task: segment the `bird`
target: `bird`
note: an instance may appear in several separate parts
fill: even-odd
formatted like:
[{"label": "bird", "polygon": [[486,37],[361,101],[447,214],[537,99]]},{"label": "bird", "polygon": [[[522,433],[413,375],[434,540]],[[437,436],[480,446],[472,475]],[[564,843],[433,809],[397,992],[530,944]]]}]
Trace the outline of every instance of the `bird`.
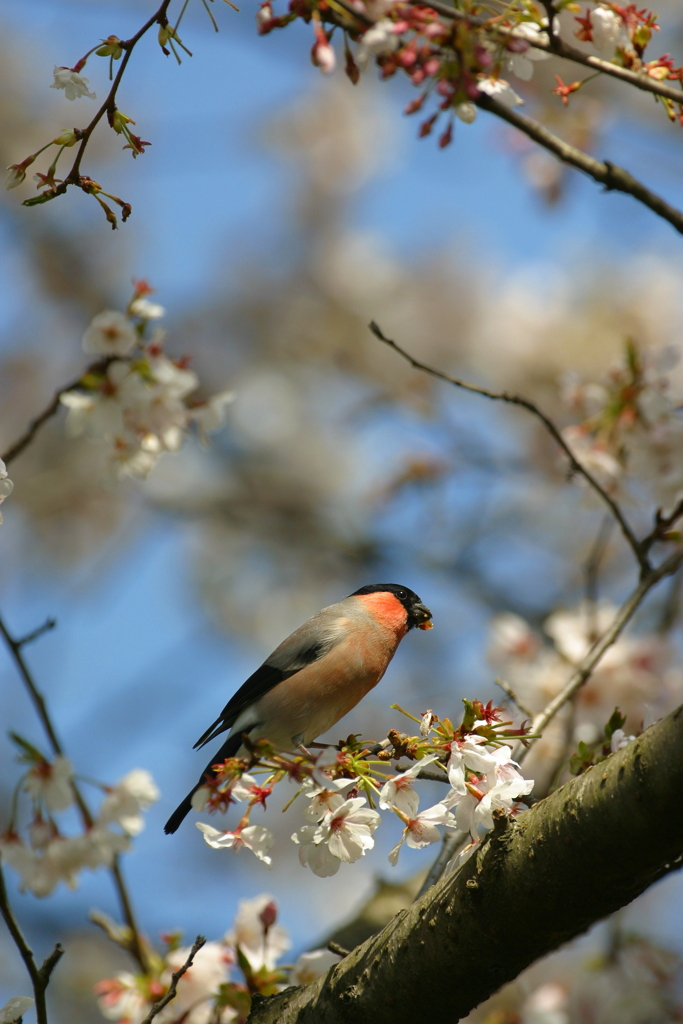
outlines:
[{"label": "bird", "polygon": [[365,696],[382,678],[402,638],[414,627],[432,629],[432,614],[412,589],[396,584],[370,584],[362,587],[349,596],[318,611],[279,645],[229,700],[219,715],[194,745],[195,749],[203,747],[228,730],[228,737],[203,771],[197,783],[169,818],[164,828],[166,834],[175,833],[191,809],[193,795],[212,775],[214,767],[235,756],[249,756],[245,738],[252,743],[264,738],[277,749],[291,751],[308,744],[331,728]]}]

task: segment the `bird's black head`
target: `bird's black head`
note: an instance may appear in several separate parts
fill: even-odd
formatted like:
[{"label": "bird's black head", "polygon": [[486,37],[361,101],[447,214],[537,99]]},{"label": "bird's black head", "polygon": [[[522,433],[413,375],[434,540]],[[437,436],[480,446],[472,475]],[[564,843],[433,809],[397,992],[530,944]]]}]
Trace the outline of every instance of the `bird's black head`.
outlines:
[{"label": "bird's black head", "polygon": [[408,629],[416,627],[423,629],[432,629],[432,613],[422,602],[416,593],[407,587],[395,584],[374,584],[365,586],[355,592],[350,596],[360,596],[375,593],[392,593],[406,609],[408,616]]}]

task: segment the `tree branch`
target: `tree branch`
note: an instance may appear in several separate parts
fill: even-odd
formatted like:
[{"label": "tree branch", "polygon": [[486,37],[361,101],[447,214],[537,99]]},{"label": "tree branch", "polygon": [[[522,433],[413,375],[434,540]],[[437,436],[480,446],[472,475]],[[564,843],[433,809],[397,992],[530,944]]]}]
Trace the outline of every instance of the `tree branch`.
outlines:
[{"label": "tree branch", "polygon": [[647,557],[616,501],[610,496],[591,473],[578,461],[555,424],[533,402],[520,396],[504,392],[495,392],[449,375],[418,360],[394,341],[386,337],[378,325],[373,321],[368,325],[377,338],[398,353],[415,368],[464,390],[487,397],[488,399],[522,407],[537,417],[567,457],[572,471],[582,476],[609,509],[616,520],[642,571],[647,571],[650,567]]},{"label": "tree branch", "polygon": [[[556,714],[574,695],[587,680],[607,649],[614,644],[626,625],[651,589],[664,578],[677,572],[683,562],[683,547],[675,551],[656,568],[652,569],[643,576],[638,585],[620,608],[611,625],[593,646],[562,689],[534,719],[531,728],[532,733],[541,733]],[[513,758],[521,762],[530,748],[519,742],[513,752]]]},{"label": "tree branch", "polygon": [[198,952],[204,945],[206,941],[203,936],[197,936],[186,961],[176,972],[173,972],[170,986],[167,993],[161,1000],[154,1004],[148,1014],[140,1024],[151,1024],[152,1020],[174,999],[177,993],[177,985],[180,979],[192,965],[194,958]]},{"label": "tree branch", "polygon": [[[268,999],[254,999],[248,1024],[394,1024],[399,1019],[424,1024],[440,1019],[458,1021],[534,961],[582,933],[594,923],[617,910],[683,863],[683,815],[677,812],[683,780],[683,707],[678,708],[618,753],[561,788],[518,819],[499,818],[489,838],[462,869],[439,884],[323,976],[305,988],[291,989]],[[510,921],[514,921],[514,942],[510,937]]]},{"label": "tree branch", "polygon": [[4,453],[0,457],[3,462],[8,465],[27,448],[43,425],[58,412],[60,405],[60,396],[64,393],[80,386],[85,376],[89,374],[96,374],[105,373],[108,367],[117,357],[108,356],[90,364],[77,378],[65,386],[56,391],[46,408],[34,419],[30,423],[24,434]]},{"label": "tree branch", "polygon": [[[567,43],[554,33],[550,32],[547,44],[535,38],[532,42],[526,36],[522,37],[531,47],[585,66],[595,71],[601,72],[637,88],[670,100],[678,104],[683,104],[683,90],[665,84],[644,73],[625,68],[606,60],[590,55]],[[442,16],[451,20],[465,21],[471,26],[495,31],[501,36],[514,36],[516,32],[515,28],[506,28],[496,25],[489,20],[459,11],[438,0],[430,0],[428,6]],[[421,6],[425,0],[407,0],[413,5]]]},{"label": "tree branch", "polygon": [[659,216],[668,221],[679,233],[683,233],[683,213],[647,188],[627,171],[607,161],[601,161],[570,145],[537,122],[523,116],[487,95],[480,92],[475,102],[477,106],[495,115],[513,126],[556,156],[563,162],[575,167],[605,186],[606,190],[623,192],[632,196]]},{"label": "tree branch", "polygon": [[81,141],[71,170],[55,190],[56,195],[63,194],[71,184],[79,185],[80,181],[80,165],[91,136],[94,130],[104,115],[108,113],[114,113],[116,109],[116,95],[128,62],[137,43],[155,24],[167,25],[166,12],[172,0],[164,0],[156,11],[134,36],[120,44],[124,52],[121,63],[108,94],[105,100],[87,127],[80,132]]},{"label": "tree branch", "polygon": [[35,1001],[36,1015],[38,1024],[47,1024],[47,1014],[45,994],[52,972],[64,952],[59,942],[38,969],[33,953],[26,940],[15,918],[9,902],[1,862],[0,864],[0,912],[6,924],[11,937],[23,960],[32,983]]},{"label": "tree branch", "polygon": [[[58,737],[47,710],[46,702],[36,686],[22,652],[22,646],[44,631],[44,626],[18,641],[11,634],[0,616],[0,633],[15,663],[46,734],[53,753],[58,756],[65,756],[63,746]],[[124,919],[130,931],[130,952],[145,973],[148,968],[147,957],[136,922],[130,899],[122,874],[118,856],[115,856],[111,871]],[[76,802],[84,827],[88,829],[92,827],[94,820],[91,812],[83,797],[77,784],[72,780],[71,784]]]}]

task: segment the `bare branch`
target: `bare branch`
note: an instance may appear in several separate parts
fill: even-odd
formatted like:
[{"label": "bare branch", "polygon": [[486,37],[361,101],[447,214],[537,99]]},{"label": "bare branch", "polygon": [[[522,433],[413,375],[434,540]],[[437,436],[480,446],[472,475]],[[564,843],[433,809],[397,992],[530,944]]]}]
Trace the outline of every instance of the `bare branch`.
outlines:
[{"label": "bare branch", "polygon": [[[64,756],[64,748],[57,735],[47,709],[46,702],[36,686],[22,652],[22,646],[29,641],[26,637],[22,640],[16,640],[10,633],[0,616],[0,633],[15,663],[46,734],[53,753],[58,756]],[[115,857],[111,871],[124,918],[131,934],[130,951],[143,971],[148,969],[147,955],[139,933],[130,899],[122,874],[118,857]],[[75,800],[85,829],[90,828],[93,823],[93,816],[76,783],[72,780],[71,784]]]},{"label": "bare branch", "polygon": [[601,161],[570,145],[540,124],[512,110],[484,93],[480,93],[475,101],[476,105],[500,118],[513,126],[553,154],[563,162],[575,167],[605,186],[606,190],[623,192],[632,196],[659,216],[668,221],[679,233],[683,233],[683,213],[647,188],[627,171],[607,161]]},{"label": "bare branch", "polygon": [[55,628],[57,624],[56,620],[52,618],[48,618],[43,624],[16,641],[17,645],[20,649],[40,638],[41,636]]},{"label": "bare branch", "polygon": [[45,994],[52,972],[64,952],[63,948],[58,942],[39,969],[36,964],[33,952],[29,946],[15,918],[9,902],[1,862],[0,864],[0,911],[13,941],[23,960],[31,980],[34,994],[36,1014],[38,1024],[47,1024],[47,1014]]},{"label": "bare branch", "polygon": [[481,395],[489,399],[515,405],[524,408],[538,418],[545,428],[568,458],[571,471],[582,476],[607,506],[618,523],[622,532],[641,568],[641,572],[645,572],[651,568],[646,555],[617,503],[605,490],[591,473],[580,463],[567,444],[556,425],[533,402],[520,396],[504,392],[496,392],[451,376],[418,360],[395,342],[385,336],[379,326],[373,321],[368,325],[376,337],[398,353],[415,368],[464,390]]},{"label": "bare branch", "polygon": [[[683,546],[675,551],[656,568],[652,569],[642,577],[638,585],[620,608],[611,625],[594,645],[569,679],[562,690],[549,703],[544,710],[534,717],[531,729],[534,734],[541,733],[558,712],[574,695],[588,679],[608,648],[613,645],[645,597],[654,586],[664,578],[677,572],[683,562]],[[513,758],[521,762],[530,748],[519,742],[513,752]]]},{"label": "bare branch", "polygon": [[95,374],[104,373],[115,358],[109,356],[91,363],[81,374],[78,378],[56,391],[48,405],[36,418],[32,420],[24,434],[4,453],[0,457],[7,466],[27,448],[43,425],[58,412],[60,405],[60,397],[64,393],[80,386],[85,376],[91,373]]},{"label": "bare branch", "polygon": [[177,993],[177,985],[179,981],[186,972],[192,965],[194,958],[199,950],[203,947],[206,941],[203,936],[197,936],[186,961],[176,972],[173,972],[170,986],[167,993],[161,1000],[154,1004],[141,1024],[151,1024],[152,1020],[174,999]]},{"label": "bare branch", "polygon": [[494,681],[507,695],[517,708],[530,720],[533,718],[533,714],[521,704],[519,699],[513,689],[508,682],[500,677],[496,677]]}]

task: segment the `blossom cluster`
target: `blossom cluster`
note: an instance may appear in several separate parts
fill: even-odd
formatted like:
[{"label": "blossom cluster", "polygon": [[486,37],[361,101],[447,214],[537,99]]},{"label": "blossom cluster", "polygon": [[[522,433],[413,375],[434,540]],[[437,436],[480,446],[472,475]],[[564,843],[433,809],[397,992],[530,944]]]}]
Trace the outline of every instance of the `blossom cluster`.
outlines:
[{"label": "blossom cluster", "polygon": [[[13,738],[21,751],[20,760],[29,766],[18,784],[13,806],[13,819],[5,833],[0,836],[0,859],[20,875],[20,888],[40,897],[49,895],[61,881],[72,889],[77,887],[79,873],[86,869],[111,868],[116,856],[130,848],[130,840],[144,828],[142,812],[159,799],[159,791],[150,774],[142,769],[133,769],[112,786],[102,785],[104,796],[96,816],[84,823],[83,832],[75,835],[63,834],[54,816],[67,810],[79,801],[72,764],[66,757],[59,756],[50,761],[28,742],[13,734]],[[28,841],[23,839],[16,824],[18,794],[27,796],[31,811],[25,830]]]},{"label": "blossom cluster", "polygon": [[[313,26],[312,62],[326,75],[336,68],[336,56],[331,40],[338,29],[344,36],[345,72],[354,84],[372,59],[384,80],[402,71],[420,91],[419,97],[408,104],[405,111],[409,115],[421,110],[428,98],[436,98],[437,108],[420,126],[420,137],[430,134],[440,116],[445,115],[446,124],[438,139],[441,148],[452,142],[454,117],[468,124],[476,119],[476,102],[484,93],[511,108],[523,102],[504,76],[510,74],[523,81],[532,79],[535,62],[549,59],[551,36],[558,39],[563,28],[557,16],[550,27],[541,5],[523,0],[507,4],[503,13],[488,20],[478,19],[468,5],[455,4],[455,16],[450,18],[426,4],[413,4],[398,0],[357,0],[343,10],[326,0],[290,0],[287,14],[275,15],[271,0],[263,0],[257,16],[259,33],[266,34],[299,18]],[[647,63],[643,61],[646,47],[657,27],[655,15],[635,7],[600,0],[583,9],[568,0],[559,0],[554,10],[581,10],[576,37],[591,45],[603,58],[633,70],[641,70],[657,80],[682,79],[683,68],[675,68],[669,55]],[[582,86],[582,80],[566,86],[559,77],[556,91],[566,105],[568,95]],[[674,102],[663,99],[669,116],[676,116]]]},{"label": "blossom cluster", "polygon": [[[548,617],[543,624],[544,636],[535,630],[520,616],[510,613],[501,614],[492,619],[488,658],[512,688],[521,705],[533,714],[541,710],[565,685],[570,674],[581,662],[595,641],[610,625],[617,613],[617,607],[606,601],[595,604],[582,602],[572,609],[560,609]],[[574,702],[573,742],[591,745],[598,742],[604,734],[604,725],[617,705],[631,724],[645,727],[675,706],[683,694],[683,677],[672,665],[674,652],[669,639],[657,633],[622,635],[605,653],[589,679],[577,692]],[[545,735],[539,746],[549,741]]]},{"label": "blossom cluster", "polygon": [[576,456],[596,477],[611,494],[625,493],[637,482],[645,484],[653,500],[664,509],[671,510],[683,496],[683,416],[680,397],[670,393],[669,372],[677,362],[679,354],[671,349],[660,351],[643,351],[629,339],[622,361],[611,369],[604,380],[597,382],[583,382],[573,374],[563,380],[562,397],[564,404],[578,420],[563,431],[564,438]]},{"label": "blossom cluster", "polygon": [[95,316],[83,335],[83,350],[98,360],[84,375],[76,388],[63,392],[59,400],[67,410],[66,431],[72,437],[83,435],[101,444],[106,454],[106,465],[118,478],[147,476],[163,453],[178,451],[193,423],[203,437],[220,426],[233,394],[227,391],[216,394],[204,402],[194,401],[192,397],[199,385],[199,377],[187,366],[188,358],[173,360],[164,353],[165,332],[157,325],[150,329],[150,324],[164,316],[164,308],[147,298],[152,289],[143,281],[139,281],[126,311],[106,310]]},{"label": "blossom cluster", "polygon": [[616,916],[607,934],[607,941],[601,950],[592,949],[588,958],[562,953],[535,967],[511,986],[506,987],[504,1000],[495,995],[477,1017],[479,1024],[596,1024],[642,1024],[646,1021],[674,1022],[683,1019],[683,1006],[681,1000],[682,961],[674,951],[658,945],[649,938],[624,930]]},{"label": "blossom cluster", "polygon": [[[305,750],[295,755],[277,752],[264,741],[254,747],[250,759],[230,758],[218,765],[193,796],[194,810],[225,811],[231,803],[247,803],[246,810],[234,830],[220,830],[203,822],[196,823],[208,845],[216,849],[249,849],[269,866],[274,839],[268,828],[250,823],[251,810],[258,804],[265,806],[275,784],[287,778],[299,787],[287,806],[303,796],[305,823],[291,837],[298,849],[300,863],[321,877],[335,875],[342,863],[354,863],[374,847],[374,834],[382,819],[378,807],[398,817],[402,827],[400,839],[388,855],[392,865],[396,865],[402,845],[418,850],[443,838],[439,826],[460,830],[470,836],[470,851],[493,826],[495,813],[516,814],[520,800],[531,792],[534,781],[523,778],[511,756],[511,744],[530,735],[525,727],[512,729],[512,722],[501,720],[502,709],[465,700],[465,713],[460,727],[428,710],[421,718],[402,712],[420,725],[420,733],[412,738],[393,729],[384,744],[365,744],[354,736],[335,747],[324,748],[316,757]],[[445,797],[421,812],[415,784],[420,778],[434,779],[448,787]],[[416,763],[407,768],[398,765],[395,772],[389,774],[387,762],[405,757]],[[262,782],[257,779],[256,773],[267,776]]]},{"label": "blossom cluster", "polygon": [[[325,948],[303,953],[293,965],[278,965],[279,960],[291,945],[287,931],[277,923],[277,905],[270,895],[262,894],[254,898],[240,901],[233,926],[221,939],[205,943],[195,956],[192,964],[178,982],[176,996],[155,1019],[162,1024],[240,1024],[247,1019],[253,993],[270,996],[291,984],[306,985],[338,962],[339,957]],[[166,949],[162,955],[148,948],[149,971],[143,975],[125,971],[98,983],[96,987],[99,1009],[105,1018],[118,1024],[141,1024],[155,1002],[167,994],[171,981],[171,975],[186,963],[191,947],[182,946],[180,935],[166,936]]]}]

